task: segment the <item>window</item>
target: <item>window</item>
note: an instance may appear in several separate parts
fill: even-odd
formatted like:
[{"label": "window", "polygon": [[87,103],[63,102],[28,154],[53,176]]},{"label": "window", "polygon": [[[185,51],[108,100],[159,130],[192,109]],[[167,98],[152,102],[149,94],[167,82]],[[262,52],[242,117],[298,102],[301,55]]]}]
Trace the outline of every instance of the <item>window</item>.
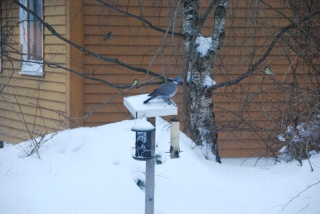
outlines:
[{"label": "window", "polygon": [[[20,28],[20,52],[22,55],[21,60],[22,58],[20,74],[39,76],[43,76],[43,27],[40,21],[35,17],[31,14],[24,10],[25,9],[19,8]],[[20,3],[31,10],[41,18],[43,18],[43,7],[42,0],[20,0]]]}]

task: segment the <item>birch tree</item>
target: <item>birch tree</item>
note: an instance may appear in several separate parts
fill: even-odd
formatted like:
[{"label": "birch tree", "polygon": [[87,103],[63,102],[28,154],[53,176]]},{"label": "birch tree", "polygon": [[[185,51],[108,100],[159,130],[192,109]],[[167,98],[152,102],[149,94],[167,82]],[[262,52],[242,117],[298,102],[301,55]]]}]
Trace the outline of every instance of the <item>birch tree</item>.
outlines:
[{"label": "birch tree", "polygon": [[[211,79],[213,75],[213,62],[223,42],[225,32],[226,8],[228,4],[228,0],[212,1],[206,11],[202,16],[199,12],[199,2],[196,0],[187,0],[181,2],[183,17],[183,28],[185,48],[186,63],[184,71],[185,82],[188,82],[188,88],[185,88],[185,109],[186,117],[190,119],[185,122],[189,129],[190,135],[194,142],[198,145],[202,145],[213,153],[217,162],[221,162],[219,156],[217,143],[218,135],[215,122],[215,115],[213,111],[213,106],[212,91],[208,88],[216,83]],[[214,28],[214,34],[210,37],[205,38],[200,33],[203,24],[211,10],[214,10],[214,23],[212,27]],[[187,100],[190,100],[190,105],[187,105]]]}]

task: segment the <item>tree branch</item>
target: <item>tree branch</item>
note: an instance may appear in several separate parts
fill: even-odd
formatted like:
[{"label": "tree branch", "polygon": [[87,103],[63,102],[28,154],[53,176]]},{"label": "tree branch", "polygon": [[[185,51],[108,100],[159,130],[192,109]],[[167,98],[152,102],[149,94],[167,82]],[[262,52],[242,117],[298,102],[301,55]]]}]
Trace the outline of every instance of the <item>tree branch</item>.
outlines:
[{"label": "tree branch", "polygon": [[265,5],[271,9],[275,11],[279,14],[285,18],[291,23],[293,23],[293,20],[292,20],[284,14],[270,5],[264,1],[263,0],[259,0],[261,3]]},{"label": "tree branch", "polygon": [[17,0],[13,0],[13,2],[23,9],[28,13],[31,14],[39,20],[52,34],[56,36],[63,41],[80,50],[83,52],[101,60],[107,62],[111,62],[123,67],[127,68],[133,71],[140,72],[156,77],[160,77],[161,75],[147,69],[139,67],[136,67],[125,63],[121,61],[116,58],[111,58],[105,57],[91,51],[90,51],[83,46],[77,44],[64,37],[58,33],[56,31],[52,26],[43,20],[38,15],[28,8],[23,5],[18,1]]},{"label": "tree branch", "polygon": [[[66,67],[59,64],[44,60],[41,61],[43,62],[37,62],[40,64],[46,65],[49,67],[53,68],[57,68],[62,69],[75,74],[84,78],[87,79],[99,82],[110,86],[117,89],[140,88],[138,87],[140,87],[148,85],[157,85],[162,84],[165,82],[163,77],[161,76],[162,81],[153,82],[147,81],[140,84],[138,84],[133,87],[132,88],[132,84],[128,85],[119,85],[115,84],[103,79],[98,78],[91,76],[86,75],[80,72]],[[12,60],[21,62],[26,60],[13,58],[9,56],[5,55],[4,55],[6,58]]]},{"label": "tree branch", "polygon": [[301,24],[307,21],[313,17],[320,14],[320,11],[316,11],[312,13],[311,13],[300,21],[299,22],[290,24],[285,27],[282,28],[276,35],[270,44],[268,48],[261,58],[259,58],[257,62],[250,66],[248,70],[244,73],[234,80],[224,82],[213,85],[207,89],[211,90],[214,90],[218,88],[226,86],[230,86],[238,83],[252,74],[257,68],[266,58],[270,53],[274,47],[278,42],[282,35],[287,32],[291,29],[299,27]]},{"label": "tree branch", "polygon": [[282,210],[281,210],[282,212],[285,208],[286,207],[294,200],[297,198],[303,193],[312,187],[320,183],[320,181],[314,183],[310,185],[309,185],[303,190],[297,194],[297,195],[292,198],[284,205],[283,206]]},{"label": "tree branch", "polygon": [[108,3],[101,0],[97,0],[97,1],[106,6],[109,7],[114,10],[118,12],[126,15],[130,17],[132,17],[139,20],[145,24],[147,24],[150,28],[163,33],[167,33],[176,35],[180,36],[184,36],[184,34],[179,32],[168,31],[155,26],[149,21],[141,17],[135,15],[131,13],[129,13],[118,8]]},{"label": "tree branch", "polygon": [[211,11],[217,3],[217,0],[212,0],[207,8],[205,12],[201,17],[198,23],[197,29],[196,32],[197,30],[197,35],[199,34],[204,24],[204,23],[206,20]]},{"label": "tree branch", "polygon": [[212,37],[212,46],[214,53],[214,57],[220,48],[223,43],[223,42],[225,35],[225,29],[226,13],[226,9],[227,3],[223,4],[222,1],[219,4],[219,6],[217,6],[214,14],[214,33]]}]

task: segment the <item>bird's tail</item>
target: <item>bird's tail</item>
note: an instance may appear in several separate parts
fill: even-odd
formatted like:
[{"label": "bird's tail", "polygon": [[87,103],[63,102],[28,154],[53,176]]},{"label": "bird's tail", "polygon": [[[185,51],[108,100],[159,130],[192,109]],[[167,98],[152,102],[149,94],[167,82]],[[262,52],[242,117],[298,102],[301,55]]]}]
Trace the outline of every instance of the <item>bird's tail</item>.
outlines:
[{"label": "bird's tail", "polygon": [[149,98],[143,102],[145,104],[149,102],[149,101],[153,99],[151,96],[150,98]]}]

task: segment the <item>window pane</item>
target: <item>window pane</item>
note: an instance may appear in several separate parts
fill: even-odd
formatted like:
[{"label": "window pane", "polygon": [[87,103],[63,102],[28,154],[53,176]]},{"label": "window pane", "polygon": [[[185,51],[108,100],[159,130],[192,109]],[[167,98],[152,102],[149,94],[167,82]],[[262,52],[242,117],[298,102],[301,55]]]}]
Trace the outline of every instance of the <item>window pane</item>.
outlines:
[{"label": "window pane", "polygon": [[[41,60],[42,58],[43,52],[42,54],[43,48],[43,34],[42,25],[37,19],[37,18],[30,14],[28,14],[28,21],[29,19],[28,26],[28,46],[29,44],[28,53],[28,59],[31,60]],[[29,8],[37,14],[38,16],[42,18],[42,0],[29,0]]]}]

